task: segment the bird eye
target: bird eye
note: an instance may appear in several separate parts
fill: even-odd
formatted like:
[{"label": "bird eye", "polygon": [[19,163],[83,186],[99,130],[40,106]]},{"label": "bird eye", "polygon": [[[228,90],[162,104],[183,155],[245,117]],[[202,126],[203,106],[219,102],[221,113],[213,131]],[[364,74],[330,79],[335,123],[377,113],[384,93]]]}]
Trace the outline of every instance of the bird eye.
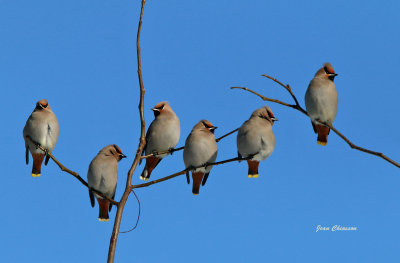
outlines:
[{"label": "bird eye", "polygon": [[325,65],[324,70],[326,74],[330,74],[330,73]]}]

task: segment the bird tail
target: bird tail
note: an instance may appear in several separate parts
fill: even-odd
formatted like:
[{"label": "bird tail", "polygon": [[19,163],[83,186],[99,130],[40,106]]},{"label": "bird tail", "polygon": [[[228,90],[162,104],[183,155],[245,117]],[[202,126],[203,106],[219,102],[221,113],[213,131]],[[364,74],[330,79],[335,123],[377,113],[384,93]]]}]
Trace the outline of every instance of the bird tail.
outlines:
[{"label": "bird tail", "polygon": [[257,161],[247,160],[248,164],[248,177],[251,178],[257,178],[259,176],[258,169],[259,165],[259,161]]},{"label": "bird tail", "polygon": [[98,216],[99,221],[105,222],[109,221],[108,208],[109,210],[109,201],[101,198],[97,198],[99,205],[99,218]]},{"label": "bird tail", "polygon": [[330,128],[323,125],[321,125],[315,124],[315,128],[317,133],[318,133],[317,144],[324,146],[327,145],[328,137],[328,136],[330,132]]},{"label": "bird tail", "polygon": [[155,157],[148,157],[146,160],[146,164],[140,177],[141,180],[148,181],[152,172],[161,160],[161,158]]},{"label": "bird tail", "polygon": [[201,185],[204,174],[205,173],[199,172],[194,172],[192,173],[193,183],[192,192],[194,195],[198,195],[199,193],[200,185]]},{"label": "bird tail", "polygon": [[41,173],[41,166],[43,162],[45,155],[40,153],[34,153],[32,154],[33,160],[32,173],[32,177],[40,177]]}]

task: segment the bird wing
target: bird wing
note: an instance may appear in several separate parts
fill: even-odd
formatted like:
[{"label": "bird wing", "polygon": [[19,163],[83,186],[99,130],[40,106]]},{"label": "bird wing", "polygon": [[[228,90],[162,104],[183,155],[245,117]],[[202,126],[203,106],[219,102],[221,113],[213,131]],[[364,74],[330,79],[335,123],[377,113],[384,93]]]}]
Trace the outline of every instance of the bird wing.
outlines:
[{"label": "bird wing", "polygon": [[95,206],[95,201],[93,192],[89,189],[89,195],[92,208],[93,207]]},{"label": "bird wing", "polygon": [[28,144],[25,144],[26,151],[25,154],[26,160],[26,164],[30,163],[29,162],[29,149]]},{"label": "bird wing", "polygon": [[209,172],[205,174],[202,181],[202,186],[204,186],[208,178],[209,174]]}]

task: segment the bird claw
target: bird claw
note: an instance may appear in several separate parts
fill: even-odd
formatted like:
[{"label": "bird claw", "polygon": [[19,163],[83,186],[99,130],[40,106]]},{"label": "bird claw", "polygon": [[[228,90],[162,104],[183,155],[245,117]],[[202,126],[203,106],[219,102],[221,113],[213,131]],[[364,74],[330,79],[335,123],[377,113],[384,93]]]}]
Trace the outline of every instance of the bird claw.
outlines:
[{"label": "bird claw", "polygon": [[321,121],[320,119],[315,119],[316,122],[321,125],[326,126],[327,126],[326,122]]},{"label": "bird claw", "polygon": [[173,151],[174,153],[174,148],[172,147],[168,149],[168,150],[172,157]]},{"label": "bird claw", "polygon": [[253,159],[253,157],[257,154],[251,154],[249,155],[245,158],[242,160],[249,160]]},{"label": "bird claw", "polygon": [[[36,149],[40,148],[41,146],[38,142],[34,141],[29,135],[25,136],[35,145]],[[46,153],[47,155],[47,152]]]}]

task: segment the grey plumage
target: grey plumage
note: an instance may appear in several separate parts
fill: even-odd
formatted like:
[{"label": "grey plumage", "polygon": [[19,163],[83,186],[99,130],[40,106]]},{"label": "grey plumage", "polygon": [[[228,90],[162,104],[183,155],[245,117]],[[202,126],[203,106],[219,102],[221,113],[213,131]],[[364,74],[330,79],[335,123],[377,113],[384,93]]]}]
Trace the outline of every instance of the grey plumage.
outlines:
[{"label": "grey plumage", "polygon": [[[23,137],[25,141],[25,145],[26,151],[25,155],[26,159],[26,165],[29,161],[29,157],[28,150],[32,153],[33,161],[32,176],[36,177],[40,176],[41,169],[41,165],[45,154],[42,150],[36,147],[26,136],[30,136],[32,140],[38,143],[47,150],[51,153],[56,145],[59,135],[59,124],[57,119],[55,115],[52,111],[49,105],[47,100],[43,99],[36,103],[36,107],[28,119],[23,130]],[[48,157],[46,159],[45,165],[48,161]]]},{"label": "grey plumage", "polygon": [[111,204],[100,196],[92,192],[90,189],[94,189],[102,193],[110,198],[114,198],[116,190],[118,170],[118,163],[121,159],[126,157],[122,152],[120,148],[116,145],[109,145],[100,150],[100,151],[90,163],[87,175],[88,182],[89,188],[89,194],[92,207],[94,207],[94,197],[96,197],[99,203],[99,221],[108,221],[108,214],[107,210],[111,210]]},{"label": "grey plumage", "polygon": [[197,168],[193,169],[195,167],[201,166],[210,163],[214,163],[217,157],[217,145],[215,140],[214,131],[217,127],[213,126],[208,120],[203,120],[196,124],[187,138],[185,144],[183,156],[184,162],[186,168],[192,168],[193,185],[193,189],[192,190],[193,194],[198,194],[201,182],[204,185],[212,168],[212,165],[205,167]]},{"label": "grey plumage", "polygon": [[246,158],[251,157],[248,161],[249,169],[248,177],[253,178],[258,177],[258,165],[260,161],[268,158],[273,152],[275,145],[275,137],[272,129],[273,123],[277,120],[268,106],[261,107],[263,108],[255,110],[247,121],[246,120],[239,129],[237,136],[237,145],[239,158],[240,157]]},{"label": "grey plumage", "polygon": [[[154,113],[155,118],[149,127],[146,136],[146,146],[144,151],[146,155],[153,153],[158,152],[169,150],[175,147],[179,141],[180,135],[180,123],[178,118],[175,113],[167,102],[160,102],[152,109]],[[167,153],[161,154],[154,157],[150,157],[146,159],[146,164],[140,177],[140,179],[147,181],[150,177],[151,173],[161,160],[169,154]]]},{"label": "grey plumage", "polygon": [[329,128],[322,125],[318,124],[318,120],[324,122],[332,124],[336,117],[338,105],[338,94],[333,80],[337,75],[334,71],[332,65],[329,63],[325,63],[323,67],[319,69],[311,81],[305,94],[305,103],[308,114],[312,122],[314,130],[318,135],[318,143],[322,145],[326,145],[329,132]]}]

